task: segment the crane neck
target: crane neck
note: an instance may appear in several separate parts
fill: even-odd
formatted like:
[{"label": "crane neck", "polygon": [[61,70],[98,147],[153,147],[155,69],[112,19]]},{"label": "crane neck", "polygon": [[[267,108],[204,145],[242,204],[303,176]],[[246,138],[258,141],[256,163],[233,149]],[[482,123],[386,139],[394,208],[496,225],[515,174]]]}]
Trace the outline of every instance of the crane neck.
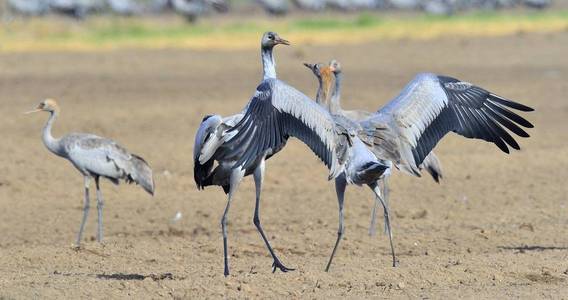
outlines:
[{"label": "crane neck", "polygon": [[318,81],[318,87],[316,95],[316,103],[321,104],[326,100],[322,98],[323,83],[321,77],[317,77]]},{"label": "crane neck", "polygon": [[269,46],[265,47],[261,47],[261,55],[263,66],[263,80],[269,79],[273,79],[277,78],[275,68],[276,66],[273,55],[273,47],[267,47]]},{"label": "crane neck", "polygon": [[332,114],[338,114],[341,110],[340,100],[341,96],[341,90],[342,74],[340,73],[334,73],[335,77],[335,83],[334,90],[333,90],[329,104],[329,109]]},{"label": "crane neck", "polygon": [[52,126],[59,114],[59,110],[55,108],[55,110],[50,112],[50,116],[48,120],[43,129],[43,132],[42,139],[46,147],[53,153],[60,156],[62,155],[62,150],[59,144],[59,139],[57,139],[53,137],[51,132],[52,130]]}]

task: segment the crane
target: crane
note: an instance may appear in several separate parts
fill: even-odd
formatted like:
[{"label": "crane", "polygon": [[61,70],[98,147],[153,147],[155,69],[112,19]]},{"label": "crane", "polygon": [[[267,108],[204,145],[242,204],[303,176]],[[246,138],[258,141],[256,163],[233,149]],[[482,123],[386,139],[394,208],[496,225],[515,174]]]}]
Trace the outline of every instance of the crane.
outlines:
[{"label": "crane", "polygon": [[76,247],[80,247],[82,235],[90,207],[89,194],[90,181],[94,178],[96,186],[97,207],[98,215],[97,241],[102,244],[103,236],[103,208],[104,204],[99,180],[102,176],[118,186],[120,179],[126,182],[139,184],[149,194],[154,195],[154,183],[151,169],[147,162],[140,156],[132,154],[112,140],[85,133],[72,133],[55,139],[51,133],[53,124],[59,115],[60,109],[56,101],[51,98],[40,102],[34,110],[27,112],[28,114],[43,111],[51,114],[43,129],[42,140],[47,149],[53,153],[70,161],[77,170],[83,175],[85,192],[84,199],[83,215],[76,241]]},{"label": "crane", "polygon": [[[316,102],[326,107],[337,118],[347,118],[354,122],[358,122],[372,115],[370,112],[359,110],[343,110],[340,105],[341,75],[341,67],[338,61],[332,60],[328,66],[318,63],[312,64],[304,63],[305,66],[310,69],[318,80],[318,87],[316,95]],[[376,211],[379,205],[383,205],[384,213],[385,231],[389,238],[394,267],[396,264],[396,259],[392,237],[388,207],[388,187],[387,180],[391,173],[392,162],[383,162],[388,167],[384,172],[375,174],[367,174],[363,180],[356,178],[350,178],[348,174],[343,174],[342,181],[336,183],[336,190],[340,189],[338,193],[338,199],[341,211],[344,200],[339,197],[344,197],[344,192],[348,184],[354,184],[359,186],[366,185],[373,191],[375,198],[369,230],[370,235],[375,235],[376,219]],[[437,183],[441,177],[441,168],[435,155],[431,153],[427,162],[421,168],[425,167],[432,175]],[[344,233],[343,215],[340,211],[338,238],[329,261],[326,267],[326,271],[328,271],[337,248],[337,246]],[[365,151],[359,150],[352,154],[360,156],[368,153]],[[335,87],[330,95],[332,81],[335,74]],[[348,160],[349,162],[363,158],[353,157]],[[356,172],[352,174],[356,177],[362,177]],[[327,99],[331,96],[331,100]]]},{"label": "crane", "polygon": [[503,152],[509,153],[511,148],[519,150],[520,146],[505,128],[519,137],[528,138],[529,134],[520,127],[530,128],[534,127],[531,123],[513,111],[530,112],[533,108],[504,98],[473,84],[452,77],[430,73],[420,73],[409,83],[404,88],[401,93],[371,116],[359,123],[372,139],[368,142],[376,156],[391,162],[399,169],[416,176],[420,175],[420,165],[425,163],[436,145],[447,133],[452,132],[468,138],[484,140],[493,143]]},{"label": "crane", "polygon": [[[436,181],[441,171],[438,160],[431,151],[440,139],[450,130],[469,138],[482,139],[496,144],[502,151],[509,153],[508,145],[514,149],[520,149],[518,143],[501,126],[505,127],[520,137],[530,137],[521,127],[532,128],[533,124],[508,109],[532,112],[532,108],[504,98],[471,84],[454,78],[427,73],[418,75],[408,84],[400,95],[375,113],[361,119],[359,123],[370,139],[365,141],[377,158],[393,163],[397,168],[420,177],[420,171],[424,165]],[[341,65],[335,60],[331,60],[330,67],[335,76],[335,88],[329,104],[329,109],[332,114],[347,117],[340,105]],[[374,193],[385,209],[385,228],[390,239],[393,256],[393,266],[396,266],[388,215],[388,202],[381,201],[379,191]],[[316,69],[315,65],[305,64],[318,76],[317,69],[324,67],[320,64]],[[385,195],[388,190],[386,182],[390,173],[386,171],[382,176],[385,183]],[[335,246],[326,270],[328,269],[336,250]],[[337,194],[341,210],[344,201]],[[331,80],[323,78],[320,82],[330,84]],[[320,72],[322,77],[329,76],[329,72]],[[340,212],[340,231],[342,231],[342,216]],[[338,233],[337,245],[342,235]],[[322,90],[330,90],[325,85]]]},{"label": "crane", "polygon": [[232,199],[241,180],[246,176],[253,175],[256,189],[256,197],[253,221],[273,259],[273,273],[277,268],[283,272],[292,271],[282,263],[271,246],[262,228],[260,220],[260,198],[265,168],[265,161],[283,149],[289,137],[296,137],[308,146],[324,163],[330,170],[329,179],[335,178],[342,172],[344,161],[349,146],[344,130],[338,127],[329,112],[296,89],[277,78],[273,49],[277,45],[290,45],[275,32],[265,32],[261,40],[261,59],[263,67],[263,77],[254,94],[241,113],[229,118],[233,124],[228,124],[227,120],[218,115],[207,116],[201,124],[195,137],[194,154],[194,178],[198,188],[202,189],[208,186],[221,186],[228,197],[227,203],[221,221],[224,255],[224,275],[229,276],[227,236],[227,218]]}]

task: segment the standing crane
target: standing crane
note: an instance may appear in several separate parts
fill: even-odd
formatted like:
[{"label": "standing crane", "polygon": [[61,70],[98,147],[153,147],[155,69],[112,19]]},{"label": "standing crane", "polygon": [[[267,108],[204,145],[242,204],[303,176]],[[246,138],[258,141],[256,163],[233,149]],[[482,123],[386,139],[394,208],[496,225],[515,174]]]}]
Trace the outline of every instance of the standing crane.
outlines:
[{"label": "standing crane", "polygon": [[229,118],[235,125],[230,125],[218,115],[204,117],[196,135],[194,149],[194,178],[199,189],[212,185],[221,186],[228,196],[227,203],[221,221],[224,255],[224,275],[229,276],[227,236],[227,218],[232,199],[239,184],[245,176],[253,175],[256,189],[256,201],[253,221],[274,261],[272,265],[274,273],[277,268],[284,272],[294,270],[283,265],[271,246],[262,228],[259,215],[261,190],[265,169],[265,161],[283,149],[289,137],[296,137],[308,146],[324,163],[330,170],[329,178],[336,178],[343,170],[344,160],[349,146],[344,130],[339,128],[329,113],[304,94],[277,78],[273,49],[277,44],[290,45],[275,32],[266,32],[261,38],[261,58],[263,66],[263,77],[254,94],[240,115]]},{"label": "standing crane", "polygon": [[[366,141],[378,158],[392,162],[397,168],[413,175],[420,176],[421,164],[432,163],[427,161],[433,157],[431,152],[438,142],[449,132],[454,132],[467,138],[479,139],[493,143],[505,153],[509,153],[509,147],[519,150],[520,146],[515,140],[503,127],[520,137],[526,138],[530,135],[520,127],[533,128],[531,123],[511,110],[530,112],[532,108],[497,95],[473,84],[450,77],[428,73],[423,73],[417,75],[402,91],[399,95],[369,117],[359,122],[371,139]],[[331,66],[336,76],[342,73],[338,63],[332,61]],[[332,97],[330,108],[340,109],[338,97]]]},{"label": "standing crane", "polygon": [[150,194],[154,195],[154,184],[151,168],[144,159],[139,156],[132,154],[112,140],[90,134],[80,133],[72,133],[59,138],[54,138],[51,133],[53,124],[59,115],[60,109],[56,101],[52,99],[47,99],[39,103],[35,109],[26,113],[33,113],[42,111],[49,112],[50,116],[43,130],[42,140],[49,151],[70,161],[83,176],[85,189],[83,215],[75,245],[79,247],[90,207],[89,194],[90,181],[94,178],[96,186],[97,207],[98,215],[97,240],[100,244],[103,239],[103,208],[104,204],[99,181],[100,177],[106,178],[117,185],[121,179],[128,183],[135,183],[141,185],[144,190]]}]

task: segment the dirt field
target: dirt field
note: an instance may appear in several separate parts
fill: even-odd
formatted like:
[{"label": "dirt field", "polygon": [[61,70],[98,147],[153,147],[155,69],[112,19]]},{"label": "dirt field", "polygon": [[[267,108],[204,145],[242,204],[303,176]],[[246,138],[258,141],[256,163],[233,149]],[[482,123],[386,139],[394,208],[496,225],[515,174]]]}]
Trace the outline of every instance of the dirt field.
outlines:
[{"label": "dirt field", "polygon": [[[193,181],[192,147],[194,135],[203,115],[215,112],[226,116],[243,108],[260,79],[259,51],[220,52],[179,50],[144,51],[138,50],[98,53],[36,53],[0,55],[0,137],[0,298],[242,298],[246,297],[339,298],[403,297],[414,298],[464,297],[469,298],[565,298],[568,293],[568,185],[568,135],[566,131],[568,112],[568,32],[544,35],[521,35],[505,38],[453,39],[387,42],[353,46],[318,47],[310,44],[276,49],[279,76],[313,97],[316,82],[300,62],[326,61],[333,57],[341,59],[345,74],[344,107],[376,110],[402,88],[417,72],[430,71],[457,77],[534,107],[537,111],[525,116],[536,125],[529,139],[520,139],[522,150],[506,156],[491,144],[450,135],[435,148],[444,166],[445,177],[440,186],[427,177],[416,178],[396,172],[392,179],[391,200],[394,236],[400,267],[391,268],[387,236],[368,237],[367,230],[373,197],[368,189],[349,187],[346,202],[346,235],[329,274],[323,271],[337,234],[337,204],[332,183],[327,181],[327,170],[304,145],[294,140],[267,164],[261,216],[264,228],[285,265],[296,268],[296,272],[271,274],[272,260],[252,222],[254,193],[252,178],[247,178],[240,187],[230,213],[229,234],[232,274],[223,278],[222,245],[219,222],[227,198],[218,187],[198,192]],[[63,111],[55,126],[55,136],[73,131],[90,132],[112,138],[149,161],[155,172],[156,195],[153,199],[137,186],[102,184],[105,198],[105,246],[95,243],[96,208],[91,210],[82,251],[72,249],[82,213],[83,191],[81,175],[67,162],[52,155],[43,145],[39,136],[47,114],[22,115],[45,97],[57,97]],[[173,225],[172,218],[180,210],[183,219]]]}]

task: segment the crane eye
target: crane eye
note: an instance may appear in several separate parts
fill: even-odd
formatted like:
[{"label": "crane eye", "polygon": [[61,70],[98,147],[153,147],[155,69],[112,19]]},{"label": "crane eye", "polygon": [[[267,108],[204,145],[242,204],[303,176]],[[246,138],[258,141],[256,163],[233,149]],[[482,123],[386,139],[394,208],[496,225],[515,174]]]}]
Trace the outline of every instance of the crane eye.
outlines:
[{"label": "crane eye", "polygon": [[271,40],[274,40],[274,35],[271,34],[267,37]]}]

